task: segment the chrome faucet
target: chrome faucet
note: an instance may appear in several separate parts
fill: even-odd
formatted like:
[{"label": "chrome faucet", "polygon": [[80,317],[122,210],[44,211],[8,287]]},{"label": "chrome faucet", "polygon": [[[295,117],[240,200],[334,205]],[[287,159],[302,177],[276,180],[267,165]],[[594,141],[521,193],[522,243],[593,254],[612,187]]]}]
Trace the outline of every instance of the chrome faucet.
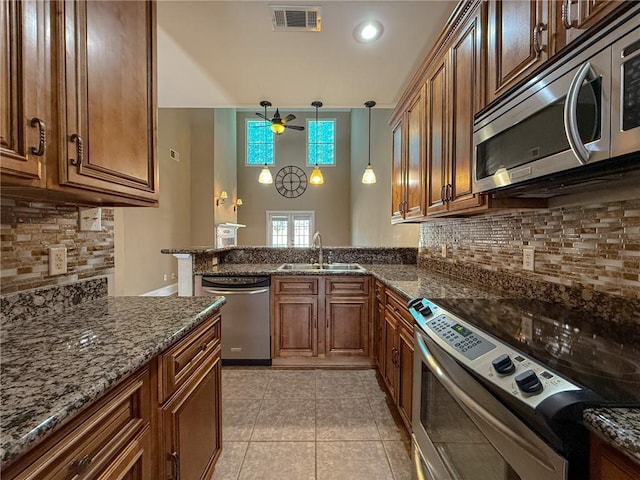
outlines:
[{"label": "chrome faucet", "polygon": [[318,260],[319,265],[322,266],[323,262],[323,254],[322,237],[319,231],[316,231],[314,235],[313,234],[312,245],[314,248],[317,246],[319,247]]}]

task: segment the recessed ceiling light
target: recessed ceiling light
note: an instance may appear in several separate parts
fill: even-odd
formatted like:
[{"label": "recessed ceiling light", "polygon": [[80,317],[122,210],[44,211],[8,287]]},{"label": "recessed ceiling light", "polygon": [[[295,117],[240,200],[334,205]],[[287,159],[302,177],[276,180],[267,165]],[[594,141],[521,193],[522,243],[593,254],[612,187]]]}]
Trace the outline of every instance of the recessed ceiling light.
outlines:
[{"label": "recessed ceiling light", "polygon": [[356,27],[354,31],[354,36],[359,42],[366,43],[370,43],[378,39],[382,35],[383,31],[383,27],[381,23],[375,20],[371,20],[363,22]]}]

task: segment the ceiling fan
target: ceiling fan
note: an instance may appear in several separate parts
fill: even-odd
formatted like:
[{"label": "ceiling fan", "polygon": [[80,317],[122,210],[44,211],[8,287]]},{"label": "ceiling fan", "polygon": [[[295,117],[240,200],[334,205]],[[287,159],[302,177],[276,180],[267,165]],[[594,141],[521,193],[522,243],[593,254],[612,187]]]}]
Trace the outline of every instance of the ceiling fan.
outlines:
[{"label": "ceiling fan", "polygon": [[260,102],[260,106],[264,107],[266,113],[256,113],[256,115],[271,123],[270,128],[272,131],[278,135],[282,134],[287,128],[294,130],[303,131],[305,127],[293,125],[288,125],[288,123],[296,118],[294,114],[290,114],[283,118],[281,118],[280,114],[277,108],[273,118],[269,119],[266,115],[267,107],[271,107],[271,102],[265,100]]}]

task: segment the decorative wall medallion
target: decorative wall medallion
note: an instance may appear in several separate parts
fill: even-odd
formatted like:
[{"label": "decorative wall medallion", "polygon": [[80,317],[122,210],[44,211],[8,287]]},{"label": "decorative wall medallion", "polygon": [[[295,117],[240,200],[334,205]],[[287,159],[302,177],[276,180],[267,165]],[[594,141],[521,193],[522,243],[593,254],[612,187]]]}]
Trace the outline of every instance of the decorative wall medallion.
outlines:
[{"label": "decorative wall medallion", "polygon": [[283,196],[287,198],[294,198],[298,197],[304,193],[308,184],[306,173],[299,167],[289,165],[291,166],[285,166],[278,171],[276,175],[274,184],[277,191]]}]

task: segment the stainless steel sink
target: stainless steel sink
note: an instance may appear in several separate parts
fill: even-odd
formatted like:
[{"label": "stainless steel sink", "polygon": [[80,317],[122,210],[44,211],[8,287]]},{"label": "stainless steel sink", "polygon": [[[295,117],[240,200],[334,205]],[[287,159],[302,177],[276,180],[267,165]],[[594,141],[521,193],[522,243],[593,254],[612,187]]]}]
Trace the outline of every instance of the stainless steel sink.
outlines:
[{"label": "stainless steel sink", "polygon": [[342,272],[347,271],[358,272],[362,272],[366,271],[363,267],[356,263],[333,263],[329,264],[305,263],[284,263],[276,269],[279,271],[312,271],[317,272],[321,271],[334,272]]}]

